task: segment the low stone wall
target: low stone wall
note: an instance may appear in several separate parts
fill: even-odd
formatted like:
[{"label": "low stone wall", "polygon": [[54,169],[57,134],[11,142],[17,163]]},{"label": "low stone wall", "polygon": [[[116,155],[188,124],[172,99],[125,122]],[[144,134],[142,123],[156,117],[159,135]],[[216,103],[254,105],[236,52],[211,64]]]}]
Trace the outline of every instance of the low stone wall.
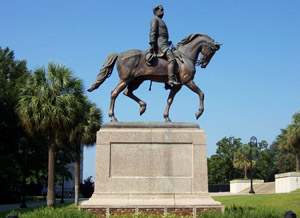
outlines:
[{"label": "low stone wall", "polygon": [[[250,190],[251,181],[249,180],[233,180],[231,181],[230,182],[230,193],[238,193],[247,188],[249,188],[249,192]],[[255,184],[259,184],[264,183],[264,180],[253,180],[253,185]]]},{"label": "low stone wall", "polygon": [[276,193],[288,193],[295,190],[300,188],[300,172],[290,172],[288,173],[276,174],[275,177],[275,189]]}]

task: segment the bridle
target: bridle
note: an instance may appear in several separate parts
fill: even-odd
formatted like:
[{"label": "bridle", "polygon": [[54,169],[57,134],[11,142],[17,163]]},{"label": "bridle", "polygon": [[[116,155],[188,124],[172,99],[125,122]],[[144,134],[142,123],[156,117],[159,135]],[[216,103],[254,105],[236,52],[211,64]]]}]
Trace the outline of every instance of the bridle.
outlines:
[{"label": "bridle", "polygon": [[[204,61],[205,60],[201,60],[201,56],[200,59],[194,59],[188,56],[177,49],[176,50],[174,46],[172,49],[172,51],[175,50],[179,52],[180,54],[181,55],[185,57],[194,63],[195,66],[200,66]],[[204,59],[207,57],[205,56],[206,57],[202,59]]]}]

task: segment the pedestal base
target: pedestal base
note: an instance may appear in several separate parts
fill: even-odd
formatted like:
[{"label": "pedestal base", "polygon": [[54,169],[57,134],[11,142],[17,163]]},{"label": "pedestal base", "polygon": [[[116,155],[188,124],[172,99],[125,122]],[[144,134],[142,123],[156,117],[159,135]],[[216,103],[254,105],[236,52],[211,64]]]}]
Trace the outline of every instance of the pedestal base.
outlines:
[{"label": "pedestal base", "polygon": [[105,124],[97,134],[97,147],[95,177],[95,191],[92,197],[87,201],[81,204],[80,209],[92,211],[100,216],[106,216],[120,214],[151,213],[163,215],[170,214],[196,216],[207,210],[223,210],[224,208],[220,203],[213,200],[208,192],[207,166],[206,147],[206,134],[197,124],[187,123],[164,123],[144,122],[142,123],[113,123]]}]

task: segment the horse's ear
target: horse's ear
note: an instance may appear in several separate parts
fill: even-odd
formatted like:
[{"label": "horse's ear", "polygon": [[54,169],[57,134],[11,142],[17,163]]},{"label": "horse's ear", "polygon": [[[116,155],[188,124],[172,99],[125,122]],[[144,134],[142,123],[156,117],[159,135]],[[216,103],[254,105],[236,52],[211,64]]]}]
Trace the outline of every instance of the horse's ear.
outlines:
[{"label": "horse's ear", "polygon": [[221,43],[215,43],[215,49],[216,51],[220,49],[220,46],[223,44]]}]

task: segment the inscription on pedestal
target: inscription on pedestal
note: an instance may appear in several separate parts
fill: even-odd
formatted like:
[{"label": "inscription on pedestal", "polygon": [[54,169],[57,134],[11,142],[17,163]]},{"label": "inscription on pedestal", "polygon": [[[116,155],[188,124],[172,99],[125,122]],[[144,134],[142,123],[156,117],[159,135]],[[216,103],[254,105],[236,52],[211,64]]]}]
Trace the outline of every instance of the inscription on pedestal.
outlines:
[{"label": "inscription on pedestal", "polygon": [[110,173],[110,177],[114,178],[117,177],[127,177],[125,178],[134,177],[187,177],[192,178],[192,161],[191,155],[193,147],[191,144],[130,144],[112,143],[110,157],[111,155]]}]

